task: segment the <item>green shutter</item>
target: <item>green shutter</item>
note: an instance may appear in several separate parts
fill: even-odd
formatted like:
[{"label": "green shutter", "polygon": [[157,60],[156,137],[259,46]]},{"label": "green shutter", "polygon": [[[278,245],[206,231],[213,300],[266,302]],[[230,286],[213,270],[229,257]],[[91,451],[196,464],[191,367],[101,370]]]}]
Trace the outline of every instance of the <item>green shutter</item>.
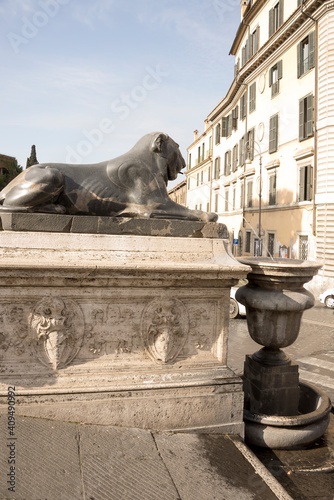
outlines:
[{"label": "green shutter", "polygon": [[309,34],[309,69],[311,69],[315,67],[315,31],[314,31]]},{"label": "green shutter", "polygon": [[307,116],[306,131],[306,135],[307,137],[311,137],[313,134],[313,95],[309,95],[306,99],[307,107]]},{"label": "green shutter", "polygon": [[305,138],[304,133],[304,99],[301,99],[299,102],[299,141],[301,141]]},{"label": "green shutter", "polygon": [[312,186],[312,170],[311,166],[307,166],[306,169],[306,198],[309,202],[312,198],[312,194],[311,190]]},{"label": "green shutter", "polygon": [[269,12],[269,36],[270,38],[273,34],[275,30],[274,27],[274,9],[270,9]]},{"label": "green shutter", "polygon": [[307,167],[301,167],[299,171],[300,174],[299,179],[299,201],[304,201],[305,199],[305,168]]},{"label": "green shutter", "polygon": [[299,78],[302,76],[303,72],[303,47],[302,42],[300,42],[297,47],[297,77]]},{"label": "green shutter", "polygon": [[278,78],[278,80],[282,79],[282,60],[281,60],[277,62]]},{"label": "green shutter", "polygon": [[227,137],[228,133],[228,117],[223,117],[222,120],[221,124],[222,128],[222,137]]},{"label": "green shutter", "polygon": [[277,151],[278,133],[278,115],[276,115],[270,118],[269,143],[269,153],[273,153],[273,152]]},{"label": "green shutter", "polygon": [[279,3],[279,25],[280,27],[283,23],[283,0],[280,0]]}]

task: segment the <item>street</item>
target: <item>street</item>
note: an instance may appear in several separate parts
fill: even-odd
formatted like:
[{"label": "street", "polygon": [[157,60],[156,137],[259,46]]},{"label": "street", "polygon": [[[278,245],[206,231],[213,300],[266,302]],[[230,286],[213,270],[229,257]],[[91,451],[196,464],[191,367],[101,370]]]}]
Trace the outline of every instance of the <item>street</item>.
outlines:
[{"label": "street", "polygon": [[[292,345],[284,349],[291,359],[299,365],[299,369],[300,379],[315,385],[324,390],[329,397],[334,401],[334,310],[326,308],[324,305],[317,302],[313,308],[304,312],[299,336],[296,342]],[[262,348],[250,338],[247,328],[247,321],[245,317],[238,317],[235,319],[230,320],[228,358],[228,366],[232,368],[237,374],[242,374],[243,370],[243,365],[246,354],[251,354]]]}]

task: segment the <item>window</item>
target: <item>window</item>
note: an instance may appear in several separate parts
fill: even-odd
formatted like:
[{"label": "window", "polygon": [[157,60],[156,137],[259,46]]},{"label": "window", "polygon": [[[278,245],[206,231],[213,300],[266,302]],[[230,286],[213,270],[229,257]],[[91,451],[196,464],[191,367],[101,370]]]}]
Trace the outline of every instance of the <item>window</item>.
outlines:
[{"label": "window", "polygon": [[217,213],[219,210],[219,193],[216,193],[215,196],[215,212]]},{"label": "window", "polygon": [[299,142],[310,137],[313,136],[313,95],[310,95],[299,101]]},{"label": "window", "polygon": [[201,160],[201,150],[199,145],[198,147],[198,151],[197,160],[197,164],[199,164]]},{"label": "window", "polygon": [[254,82],[249,88],[249,113],[255,111],[256,107],[256,82]]},{"label": "window", "polygon": [[225,212],[229,211],[229,191],[227,188],[225,191]]},{"label": "window", "polygon": [[240,208],[243,208],[244,206],[244,183],[242,182],[240,186]]},{"label": "window", "polygon": [[240,59],[239,57],[234,66],[234,76],[235,78],[238,74],[240,66]]},{"label": "window", "polygon": [[202,169],[201,173],[201,177],[200,175],[201,179],[201,183],[200,181],[201,185],[202,185],[204,181],[204,172]]},{"label": "window", "polygon": [[282,79],[282,60],[279,60],[274,66],[270,68],[269,73],[269,87],[271,87],[271,96],[272,98],[278,94],[280,89],[280,79]]},{"label": "window", "polygon": [[246,231],[245,238],[245,253],[250,253],[251,249],[251,231]]},{"label": "window", "polygon": [[255,134],[255,130],[253,127],[247,134],[247,149],[246,154],[248,159],[249,158],[252,162],[254,158],[254,145],[255,143],[254,138]]},{"label": "window", "polygon": [[307,260],[308,258],[309,244],[307,235],[299,235],[299,259],[303,260]]},{"label": "window", "polygon": [[247,207],[252,207],[253,205],[253,180],[251,180],[247,182]]},{"label": "window", "polygon": [[232,111],[232,130],[237,130],[238,126],[238,120],[239,110],[239,106],[237,105]]},{"label": "window", "polygon": [[209,156],[213,155],[212,154],[212,136],[210,136],[209,139]]},{"label": "window", "polygon": [[298,44],[297,49],[297,73],[299,78],[305,74],[306,72],[315,67],[315,32],[313,31],[304,39]]},{"label": "window", "polygon": [[207,181],[209,182],[211,179],[211,166],[208,167],[207,176]]},{"label": "window", "polygon": [[275,249],[275,233],[270,233],[269,231],[268,235],[267,254],[268,257],[274,257]]},{"label": "window", "polygon": [[244,136],[240,139],[239,144],[239,165],[242,166],[245,162],[245,136]]},{"label": "window", "polygon": [[232,170],[234,173],[237,169],[238,163],[238,144],[236,144],[233,148],[233,153],[232,166]]},{"label": "window", "polygon": [[236,208],[236,187],[234,184],[233,189],[233,193],[232,191],[233,196],[232,199],[232,210],[235,210]]},{"label": "window", "polygon": [[269,205],[276,205],[276,173],[269,176]]},{"label": "window", "polygon": [[278,147],[278,113],[270,118],[269,135],[269,153],[272,153],[277,151]]},{"label": "window", "polygon": [[310,165],[306,166],[300,167],[299,172],[299,201],[310,201],[312,198],[312,167]]},{"label": "window", "polygon": [[231,172],[231,150],[229,150],[225,152],[224,165],[224,175],[226,176],[230,174]]},{"label": "window", "polygon": [[240,117],[242,120],[246,118],[247,114],[247,92],[245,92],[242,96],[240,100]]},{"label": "window", "polygon": [[187,186],[188,191],[190,189],[190,185],[191,181],[190,177],[188,177]]},{"label": "window", "polygon": [[283,0],[280,0],[269,12],[269,37],[271,37],[283,23]]},{"label": "window", "polygon": [[218,123],[215,130],[215,145],[220,144],[221,131],[221,127],[220,123]]},{"label": "window", "polygon": [[218,158],[215,158],[214,175],[214,179],[219,179],[220,175],[220,157],[216,157]]},{"label": "window", "polygon": [[205,158],[205,143],[203,143],[202,146],[201,161],[203,162]]},{"label": "window", "polygon": [[198,171],[196,178],[196,185],[199,186],[199,173]]},{"label": "window", "polygon": [[223,117],[222,120],[222,137],[229,137],[232,133],[232,115],[228,115],[227,117]]},{"label": "window", "polygon": [[192,169],[191,168],[191,161],[192,157],[191,153],[189,153],[188,160],[188,170]]},{"label": "window", "polygon": [[[244,46],[242,49],[242,66],[256,53],[259,47],[259,27],[257,27],[253,33],[248,37]],[[236,76],[238,69],[237,71],[235,67],[235,76]]]}]

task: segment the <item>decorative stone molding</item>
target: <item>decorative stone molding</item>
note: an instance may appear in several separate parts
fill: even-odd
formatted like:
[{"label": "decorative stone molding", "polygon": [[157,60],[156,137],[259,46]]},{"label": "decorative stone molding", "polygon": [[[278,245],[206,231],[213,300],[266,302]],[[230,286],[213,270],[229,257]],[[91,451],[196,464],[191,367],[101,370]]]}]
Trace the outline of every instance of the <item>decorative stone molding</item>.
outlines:
[{"label": "decorative stone molding", "polygon": [[301,150],[299,150],[294,154],[293,158],[297,161],[303,160],[303,159],[314,156],[314,147],[309,147]]},{"label": "decorative stone molding", "polygon": [[83,341],[84,329],[84,321],[82,312],[79,306],[73,300],[69,299],[65,301],[59,297],[48,297],[39,301],[34,307],[30,317],[30,331],[33,338],[37,356],[40,361],[45,365],[50,366],[55,370],[62,366],[68,365],[74,358],[78,352]]},{"label": "decorative stone molding", "polygon": [[272,169],[276,168],[280,166],[280,160],[278,159],[276,159],[266,164],[265,167],[268,171]]}]

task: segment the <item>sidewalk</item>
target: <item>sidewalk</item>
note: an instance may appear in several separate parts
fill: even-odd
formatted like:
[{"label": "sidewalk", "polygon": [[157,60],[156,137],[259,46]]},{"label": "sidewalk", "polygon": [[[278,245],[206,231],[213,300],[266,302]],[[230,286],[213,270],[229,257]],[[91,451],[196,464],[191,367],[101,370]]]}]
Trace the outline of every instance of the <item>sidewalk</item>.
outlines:
[{"label": "sidewalk", "polygon": [[[228,500],[256,500],[292,499],[283,488],[239,438],[211,434],[163,433],[153,433],[149,431],[54,421],[27,417],[16,417],[15,437],[9,436],[6,417],[0,418],[0,499],[31,500]],[[10,479],[16,492],[8,491]],[[15,461],[14,466],[7,463],[10,459]],[[15,467],[10,478],[10,467]]]}]

